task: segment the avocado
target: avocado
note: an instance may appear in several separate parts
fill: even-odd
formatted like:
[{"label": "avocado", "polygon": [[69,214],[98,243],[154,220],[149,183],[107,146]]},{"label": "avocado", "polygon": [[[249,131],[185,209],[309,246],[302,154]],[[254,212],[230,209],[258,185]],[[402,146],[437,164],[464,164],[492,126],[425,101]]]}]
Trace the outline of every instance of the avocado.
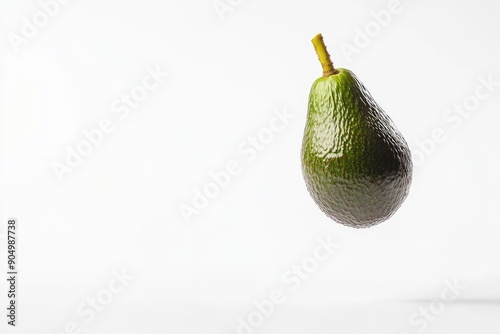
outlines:
[{"label": "avocado", "polygon": [[302,143],[301,156],[302,170],[306,186],[313,200],[328,217],[339,223],[350,227],[361,228],[371,227],[390,218],[401,205],[409,193],[413,168],[411,154],[408,145],[389,117],[375,101],[359,79],[348,69],[334,67],[322,38],[319,33],[312,41],[323,68],[323,76],[315,80],[310,91],[307,118]]}]

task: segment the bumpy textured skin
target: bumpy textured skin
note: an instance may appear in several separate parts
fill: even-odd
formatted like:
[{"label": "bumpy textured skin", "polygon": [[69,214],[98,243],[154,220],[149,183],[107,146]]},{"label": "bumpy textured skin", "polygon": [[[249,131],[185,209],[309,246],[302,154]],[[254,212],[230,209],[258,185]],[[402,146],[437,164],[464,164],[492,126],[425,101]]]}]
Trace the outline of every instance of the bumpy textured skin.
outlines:
[{"label": "bumpy textured skin", "polygon": [[391,217],[400,206],[408,194],[412,176],[412,167],[411,153],[405,140],[396,128],[392,121],[373,99],[364,86],[350,70],[338,69],[340,73],[317,79],[312,86],[309,99],[308,114],[304,134],[301,153],[303,173],[308,190],[316,203],[325,214],[339,223],[356,228],[363,228],[375,225]]}]

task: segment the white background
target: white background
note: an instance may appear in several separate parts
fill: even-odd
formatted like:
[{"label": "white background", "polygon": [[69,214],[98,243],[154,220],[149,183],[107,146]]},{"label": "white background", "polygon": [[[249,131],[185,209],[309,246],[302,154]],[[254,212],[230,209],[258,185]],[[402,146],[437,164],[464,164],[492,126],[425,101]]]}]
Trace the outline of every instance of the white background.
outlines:
[{"label": "white background", "polygon": [[[219,14],[211,1],[76,1],[59,5],[59,11],[15,52],[11,34],[21,34],[25,17],[31,20],[41,9],[39,2],[3,0],[0,6],[0,201],[2,272],[6,271],[5,225],[8,217],[17,217],[20,225],[19,333],[60,333],[73,321],[83,333],[237,333],[238,317],[245,318],[255,310],[254,301],[268,298],[272,289],[286,290],[286,300],[254,333],[418,333],[424,330],[408,319],[422,307],[427,307],[446,287],[445,280],[456,280],[466,287],[455,302],[450,303],[424,328],[427,333],[498,333],[500,329],[500,215],[499,86],[466,116],[452,122],[445,119],[449,109],[471,98],[484,77],[500,82],[500,5],[494,1],[402,1],[386,26],[381,28],[371,13],[388,9],[389,1],[226,1],[232,10]],[[440,129],[445,139],[421,158],[415,169],[410,195],[399,211],[388,221],[367,230],[354,230],[329,220],[314,204],[305,187],[300,170],[300,149],[310,86],[322,71],[309,39],[321,31],[336,66],[348,68],[360,78],[403,133],[415,155],[423,149],[418,145]],[[54,162],[65,163],[68,145],[74,148],[84,139],[83,131],[95,129],[103,118],[112,119],[115,129],[60,182],[53,168]],[[194,193],[211,181],[209,173],[221,171],[234,159],[242,171],[187,223],[180,212],[181,205],[192,205]],[[299,264],[313,254],[318,239],[330,236],[340,247],[292,292],[282,278],[293,264]],[[149,67],[168,72],[168,77],[123,119],[113,112],[113,103],[142,83]],[[77,307],[106,289],[115,272],[124,270],[135,278],[89,321],[77,312]],[[285,110],[295,117],[249,162],[237,149],[268,126],[277,110]],[[0,284],[0,305],[6,305],[7,284],[3,278]],[[368,45],[360,45],[359,30],[371,29]],[[1,312],[1,333],[14,333]],[[357,48],[355,55],[344,52],[347,44]]]}]

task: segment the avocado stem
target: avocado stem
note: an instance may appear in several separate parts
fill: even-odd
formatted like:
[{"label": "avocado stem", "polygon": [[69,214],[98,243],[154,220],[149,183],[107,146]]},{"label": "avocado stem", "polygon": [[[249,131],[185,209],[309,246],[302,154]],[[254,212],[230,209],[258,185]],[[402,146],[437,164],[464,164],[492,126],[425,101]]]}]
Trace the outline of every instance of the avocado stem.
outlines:
[{"label": "avocado stem", "polygon": [[311,40],[313,44],[319,60],[322,66],[323,70],[323,77],[327,77],[339,73],[339,71],[333,67],[333,63],[327,50],[323,38],[322,34],[318,34]]}]

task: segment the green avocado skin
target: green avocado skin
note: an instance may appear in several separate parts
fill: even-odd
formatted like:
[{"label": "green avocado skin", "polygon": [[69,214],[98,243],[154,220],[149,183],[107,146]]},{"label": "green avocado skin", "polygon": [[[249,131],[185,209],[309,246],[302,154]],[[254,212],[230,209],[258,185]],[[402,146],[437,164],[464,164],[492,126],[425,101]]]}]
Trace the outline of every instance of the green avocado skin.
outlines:
[{"label": "green avocado skin", "polygon": [[339,223],[356,228],[363,228],[373,226],[391,217],[408,195],[413,169],[411,155],[408,145],[389,117],[379,106],[356,76],[350,70],[338,68],[339,73],[318,79],[314,82],[310,92],[307,118],[301,150],[302,170],[307,188],[315,202],[326,215]]}]

